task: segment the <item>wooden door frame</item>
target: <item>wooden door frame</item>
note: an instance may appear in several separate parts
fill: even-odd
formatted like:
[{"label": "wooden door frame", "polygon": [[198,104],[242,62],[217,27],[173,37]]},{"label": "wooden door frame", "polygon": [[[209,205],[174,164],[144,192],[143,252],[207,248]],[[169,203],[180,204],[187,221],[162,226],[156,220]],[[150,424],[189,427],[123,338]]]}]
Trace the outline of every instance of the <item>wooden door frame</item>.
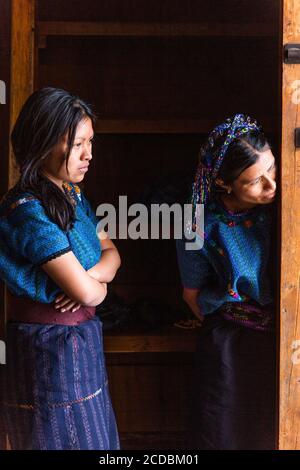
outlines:
[{"label": "wooden door frame", "polygon": [[[34,86],[35,44],[35,8],[36,0],[10,0],[10,67],[9,100],[9,122],[7,123],[8,135],[10,136],[13,127],[22,106],[29,95],[33,92]],[[11,188],[16,182],[19,176],[19,171],[12,151],[9,136],[7,139],[7,167],[8,171],[7,178],[7,189]],[[0,320],[0,331],[4,331],[7,319],[6,310],[6,289],[4,288],[2,298],[3,315]]]},{"label": "wooden door frame", "polygon": [[[33,92],[34,82],[34,62],[35,42],[34,38],[35,30],[35,0],[11,0],[11,77],[10,100],[10,131],[11,131],[21,108],[28,96]],[[10,146],[9,159],[9,167],[8,184],[10,188],[18,180],[19,172],[14,160],[14,157]]]},{"label": "wooden door frame", "polygon": [[[287,64],[283,62],[282,71],[282,141],[281,164],[281,249],[280,282],[280,311],[279,386],[279,449],[292,450],[300,449],[300,309],[300,171],[300,150],[295,148],[294,139],[294,129],[300,126],[300,64]],[[292,43],[300,43],[300,0],[283,0],[283,44]]]},{"label": "wooden door frame", "polygon": [[[294,144],[294,128],[300,125],[300,107],[294,95],[298,93],[295,88],[295,81],[300,79],[300,65],[282,64],[282,122],[281,165],[281,227],[280,234],[281,240],[279,294],[279,304],[280,308],[278,350],[278,390],[279,394],[278,415],[278,449],[300,449],[300,398],[299,394],[300,382],[300,226],[300,150],[296,150]],[[10,84],[8,85],[10,105],[9,130],[12,126],[23,103],[32,92],[34,87],[34,44],[35,0],[11,0],[11,57]],[[282,0],[283,13],[282,17],[283,43],[300,43],[300,0]],[[9,188],[13,185],[17,178],[18,174],[11,151],[7,151],[7,178]]]},{"label": "wooden door frame", "polygon": [[[11,149],[9,137],[14,123],[25,100],[33,92],[34,40],[35,8],[35,0],[0,0],[0,7],[1,29],[0,33],[1,45],[0,49],[1,71],[1,75],[0,79],[4,81],[6,86],[6,103],[2,105],[0,110],[1,124],[1,145],[0,182],[1,186],[0,191],[2,197],[9,188],[15,183],[18,178],[18,172]],[[6,290],[3,282],[0,282],[0,339],[5,341],[6,308],[5,307]],[[5,436],[0,435],[0,449],[9,448],[9,445],[5,441]],[[2,364],[0,367],[6,367]]]}]

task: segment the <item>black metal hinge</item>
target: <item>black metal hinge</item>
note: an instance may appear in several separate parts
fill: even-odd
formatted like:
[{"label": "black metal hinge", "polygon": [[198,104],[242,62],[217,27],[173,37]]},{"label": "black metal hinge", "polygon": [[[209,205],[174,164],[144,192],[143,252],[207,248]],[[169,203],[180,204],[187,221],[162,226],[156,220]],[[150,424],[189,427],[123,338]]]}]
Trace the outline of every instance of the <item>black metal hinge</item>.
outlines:
[{"label": "black metal hinge", "polygon": [[284,63],[293,64],[300,64],[300,44],[288,44],[284,45]]},{"label": "black metal hinge", "polygon": [[294,135],[294,143],[296,148],[300,148],[300,128],[295,128]]}]

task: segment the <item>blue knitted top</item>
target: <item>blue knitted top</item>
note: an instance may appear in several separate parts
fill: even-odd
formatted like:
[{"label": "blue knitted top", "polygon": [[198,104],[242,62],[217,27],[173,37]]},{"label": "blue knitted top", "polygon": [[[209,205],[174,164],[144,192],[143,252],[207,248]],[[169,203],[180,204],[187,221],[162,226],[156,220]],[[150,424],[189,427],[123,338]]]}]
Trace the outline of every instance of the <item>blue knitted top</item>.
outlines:
[{"label": "blue knitted top", "polygon": [[64,231],[46,215],[43,205],[36,197],[28,193],[16,194],[11,190],[5,195],[0,204],[0,276],[5,282],[9,290],[17,296],[25,296],[39,302],[50,303],[54,301],[56,296],[61,290],[40,266],[45,262],[69,251],[73,252],[86,271],[99,261],[101,254],[101,246],[96,231],[97,219],[91,208],[89,203],[77,185],[65,183],[64,189],[72,198],[76,205],[75,222],[73,228],[66,232]]},{"label": "blue knitted top", "polygon": [[269,269],[270,241],[272,219],[272,205],[259,205],[248,211],[233,213],[225,208],[221,201],[215,200],[206,207],[204,213],[204,233],[202,237],[203,248],[195,250],[186,250],[185,239],[177,240],[177,252],[179,268],[183,286],[188,288],[199,289],[198,303],[201,311],[204,315],[213,312],[227,302],[242,302],[250,299],[256,301],[262,306],[271,303],[273,299]]}]

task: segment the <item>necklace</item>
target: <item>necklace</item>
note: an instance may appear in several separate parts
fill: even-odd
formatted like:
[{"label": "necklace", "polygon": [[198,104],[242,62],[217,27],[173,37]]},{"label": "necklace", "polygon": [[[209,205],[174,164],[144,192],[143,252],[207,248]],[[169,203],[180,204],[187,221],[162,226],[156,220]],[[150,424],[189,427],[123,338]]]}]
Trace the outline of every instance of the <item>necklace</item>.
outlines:
[{"label": "necklace", "polygon": [[226,208],[223,202],[219,197],[217,200],[211,203],[211,209],[214,210],[215,216],[216,218],[224,223],[230,227],[232,227],[243,224],[247,229],[253,226],[255,220],[259,220],[259,221],[263,220],[263,214],[255,214],[255,208],[250,209],[238,212],[232,211]]}]

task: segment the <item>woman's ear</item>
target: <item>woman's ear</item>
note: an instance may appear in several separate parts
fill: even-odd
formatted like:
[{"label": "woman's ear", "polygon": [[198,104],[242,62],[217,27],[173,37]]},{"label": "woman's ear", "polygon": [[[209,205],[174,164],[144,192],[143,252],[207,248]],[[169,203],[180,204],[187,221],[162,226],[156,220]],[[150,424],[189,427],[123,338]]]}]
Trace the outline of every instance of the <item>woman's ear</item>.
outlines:
[{"label": "woman's ear", "polygon": [[229,194],[232,192],[232,187],[230,185],[226,185],[222,179],[218,178],[216,178],[215,182],[217,186],[224,190],[225,191]]}]

